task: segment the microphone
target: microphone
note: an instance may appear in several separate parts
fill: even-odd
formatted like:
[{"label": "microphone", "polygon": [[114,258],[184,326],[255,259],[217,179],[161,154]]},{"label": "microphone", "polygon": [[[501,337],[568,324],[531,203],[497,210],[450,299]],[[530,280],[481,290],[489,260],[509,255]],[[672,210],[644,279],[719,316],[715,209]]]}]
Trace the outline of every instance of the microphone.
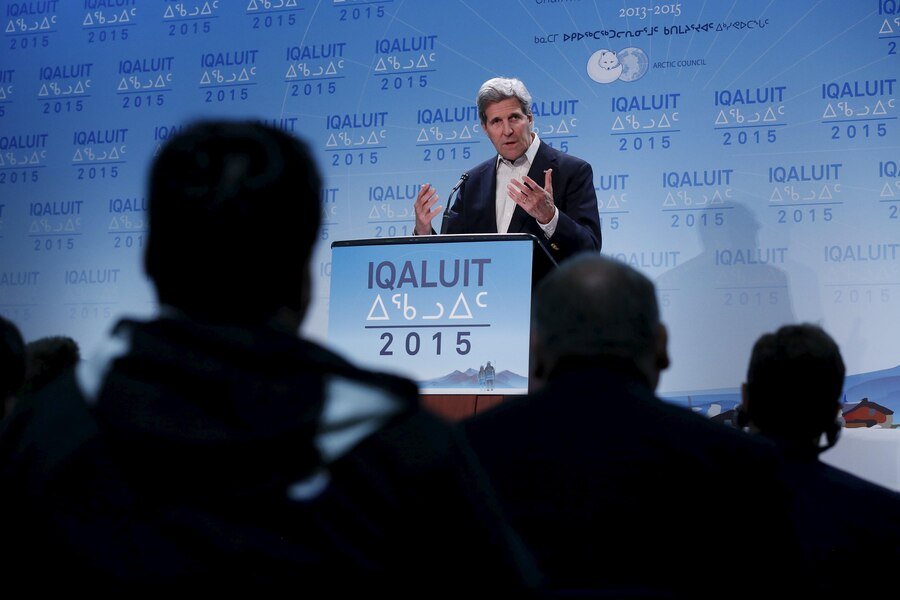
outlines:
[{"label": "microphone", "polygon": [[451,190],[450,194],[448,196],[442,220],[441,233],[443,233],[446,227],[447,220],[452,204],[453,196],[461,186],[469,177],[468,173],[464,172]]},{"label": "microphone", "polygon": [[451,194],[457,191],[460,186],[467,180],[469,176],[467,172],[463,172],[465,173],[462,173],[458,181],[454,186],[451,191]]}]

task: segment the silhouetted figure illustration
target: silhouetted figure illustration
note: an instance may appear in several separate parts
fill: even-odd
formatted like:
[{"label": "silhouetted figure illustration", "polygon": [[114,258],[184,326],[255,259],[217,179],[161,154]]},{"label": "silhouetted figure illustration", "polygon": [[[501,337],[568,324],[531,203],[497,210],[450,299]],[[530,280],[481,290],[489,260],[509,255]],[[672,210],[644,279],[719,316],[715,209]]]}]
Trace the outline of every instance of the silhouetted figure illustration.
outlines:
[{"label": "silhouetted figure illustration", "polygon": [[800,530],[807,555],[814,568],[814,582],[820,588],[817,597],[849,598],[873,593],[872,581],[845,572],[848,565],[866,565],[867,572],[887,572],[900,562],[900,494],[869,482],[820,461],[819,455],[837,443],[841,432],[840,405],[845,368],[838,346],[830,336],[817,325],[788,325],[760,337],[753,348],[743,392],[743,400],[736,419],[739,425],[774,441],[786,457],[787,478],[795,493],[794,518]]},{"label": "silhouetted figure illustration", "polygon": [[[666,329],[660,321],[653,283],[630,266],[595,253],[585,253],[564,263],[538,284],[533,301],[531,381],[535,391],[461,423],[489,474],[512,521],[534,553],[553,595],[611,598],[759,598],[775,589],[795,594],[796,572],[802,572],[799,548],[787,519],[788,498],[777,480],[777,454],[772,446],[656,398],[654,394],[661,373],[669,364]],[[737,568],[745,570],[749,580],[734,581]],[[735,515],[743,522],[740,533],[734,532]]]},{"label": "silhouetted figure illustration", "polygon": [[8,413],[12,408],[17,400],[25,376],[26,364],[25,344],[18,327],[13,323],[0,315],[0,399],[2,403],[0,407],[3,411],[0,417]]},{"label": "silhouetted figure illustration", "polygon": [[321,180],[308,147],[289,134],[256,122],[207,122],[190,126],[168,141],[154,161],[149,184],[149,232],[144,265],[161,301],[160,317],[145,322],[119,321],[97,354],[17,407],[0,435],[0,511],[11,525],[3,529],[4,576],[6,585],[123,592],[260,593],[291,591],[341,597],[383,593],[406,598],[431,592],[461,597],[475,589],[499,596],[519,594],[535,582],[529,558],[501,516],[483,474],[456,430],[418,406],[418,390],[412,381],[359,369],[322,347],[296,336],[310,298],[310,260],[321,222]]},{"label": "silhouetted figure illustration", "polygon": [[485,386],[487,391],[492,391],[494,387],[495,373],[495,369],[492,365],[490,361],[487,361],[485,368]]},{"label": "silhouetted figure illustration", "polygon": [[482,364],[479,368],[478,377],[478,381],[480,389],[485,389],[486,380],[485,373],[485,368]]}]

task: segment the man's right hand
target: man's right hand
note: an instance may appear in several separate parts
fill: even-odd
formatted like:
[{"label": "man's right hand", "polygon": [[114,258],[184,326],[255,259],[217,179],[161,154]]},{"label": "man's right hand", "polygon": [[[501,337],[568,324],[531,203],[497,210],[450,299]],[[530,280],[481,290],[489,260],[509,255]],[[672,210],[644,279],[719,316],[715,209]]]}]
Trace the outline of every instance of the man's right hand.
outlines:
[{"label": "man's right hand", "polygon": [[414,205],[416,217],[415,231],[416,235],[428,235],[432,233],[432,221],[437,214],[441,211],[441,205],[435,206],[435,204],[439,199],[435,188],[429,184],[423,184],[418,193]]}]

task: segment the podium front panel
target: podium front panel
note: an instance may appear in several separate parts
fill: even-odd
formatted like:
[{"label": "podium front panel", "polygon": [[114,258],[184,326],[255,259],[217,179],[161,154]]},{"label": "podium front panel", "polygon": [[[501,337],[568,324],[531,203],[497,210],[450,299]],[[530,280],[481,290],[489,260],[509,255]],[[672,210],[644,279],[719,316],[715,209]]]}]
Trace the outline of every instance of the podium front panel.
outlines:
[{"label": "podium front panel", "polygon": [[422,394],[521,394],[527,391],[533,243],[530,239],[514,238],[484,241],[385,244],[383,240],[333,246],[328,340],[331,346],[359,366],[401,374],[418,382]]}]

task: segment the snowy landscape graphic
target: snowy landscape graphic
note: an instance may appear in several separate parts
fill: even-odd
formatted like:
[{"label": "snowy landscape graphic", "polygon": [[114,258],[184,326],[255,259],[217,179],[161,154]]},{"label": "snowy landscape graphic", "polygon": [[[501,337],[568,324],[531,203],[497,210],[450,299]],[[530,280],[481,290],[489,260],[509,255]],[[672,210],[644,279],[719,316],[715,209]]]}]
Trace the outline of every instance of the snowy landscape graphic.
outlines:
[{"label": "snowy landscape graphic", "polygon": [[[847,376],[844,385],[844,393],[841,401],[845,412],[864,400],[875,403],[900,414],[900,365],[893,368]],[[678,393],[664,396],[664,400],[708,416],[713,417],[734,409],[741,401],[740,388],[732,388]]]}]

